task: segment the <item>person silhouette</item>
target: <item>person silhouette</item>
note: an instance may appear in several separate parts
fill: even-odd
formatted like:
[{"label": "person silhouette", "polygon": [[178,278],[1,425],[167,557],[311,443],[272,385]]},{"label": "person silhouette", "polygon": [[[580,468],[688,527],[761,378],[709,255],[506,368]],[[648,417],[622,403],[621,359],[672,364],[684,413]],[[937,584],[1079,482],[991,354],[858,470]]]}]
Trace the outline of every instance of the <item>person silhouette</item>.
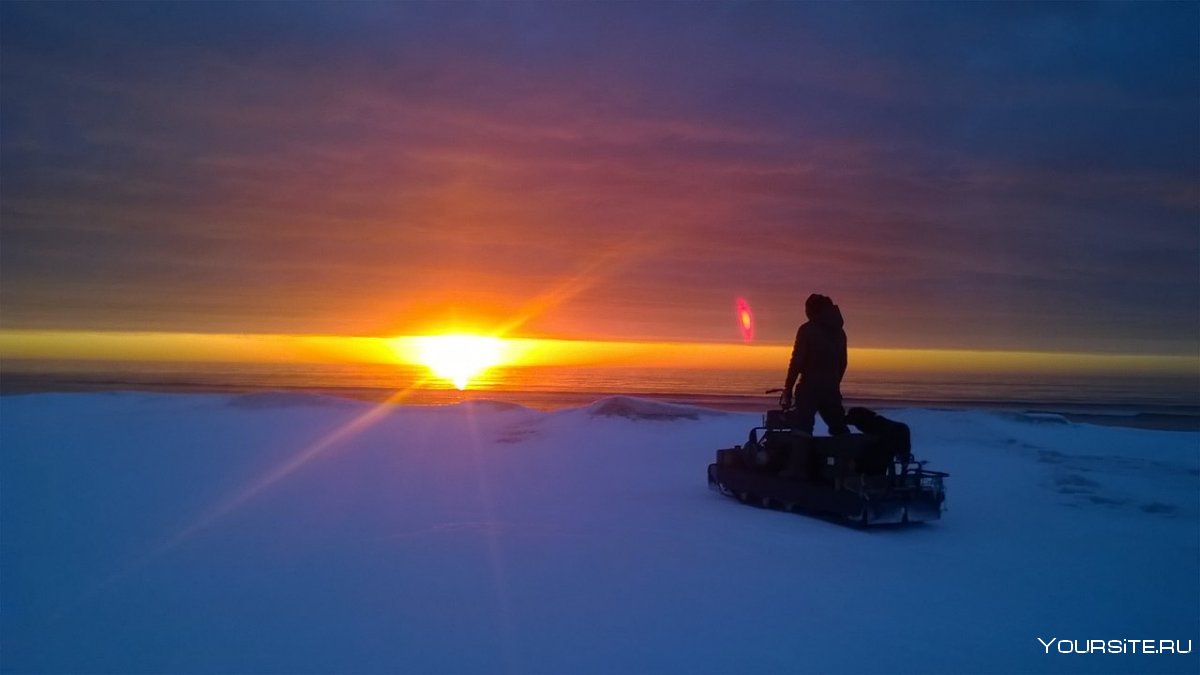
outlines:
[{"label": "person silhouette", "polygon": [[787,374],[781,402],[785,409],[795,406],[792,416],[792,428],[812,434],[816,413],[820,414],[831,435],[849,434],[839,386],[847,367],[847,339],[842,315],[839,308],[828,296],[813,294],[806,299],[805,310],[807,321],[798,328]]}]

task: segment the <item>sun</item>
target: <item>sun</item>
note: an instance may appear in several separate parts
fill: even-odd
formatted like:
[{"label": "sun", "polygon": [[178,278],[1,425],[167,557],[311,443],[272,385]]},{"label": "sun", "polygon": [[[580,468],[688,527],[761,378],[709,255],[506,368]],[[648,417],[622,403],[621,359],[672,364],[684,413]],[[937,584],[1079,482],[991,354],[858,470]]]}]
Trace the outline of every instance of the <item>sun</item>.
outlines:
[{"label": "sun", "polygon": [[465,390],[472,379],[491,367],[500,364],[503,360],[503,342],[500,338],[461,334],[417,337],[413,339],[415,350],[416,361],[427,368],[436,376],[452,383],[458,390]]}]

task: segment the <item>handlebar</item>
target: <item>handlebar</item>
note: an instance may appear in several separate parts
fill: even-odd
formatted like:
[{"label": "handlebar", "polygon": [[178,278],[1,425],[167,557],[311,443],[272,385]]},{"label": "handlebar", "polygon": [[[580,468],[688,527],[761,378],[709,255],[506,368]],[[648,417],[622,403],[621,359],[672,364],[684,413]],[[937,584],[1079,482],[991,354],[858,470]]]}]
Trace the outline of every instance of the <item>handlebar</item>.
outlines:
[{"label": "handlebar", "polygon": [[785,397],[788,397],[788,392],[782,388],[773,388],[765,391],[766,394],[779,394],[779,404],[781,409],[787,409],[791,407],[791,402],[789,401],[785,402]]}]

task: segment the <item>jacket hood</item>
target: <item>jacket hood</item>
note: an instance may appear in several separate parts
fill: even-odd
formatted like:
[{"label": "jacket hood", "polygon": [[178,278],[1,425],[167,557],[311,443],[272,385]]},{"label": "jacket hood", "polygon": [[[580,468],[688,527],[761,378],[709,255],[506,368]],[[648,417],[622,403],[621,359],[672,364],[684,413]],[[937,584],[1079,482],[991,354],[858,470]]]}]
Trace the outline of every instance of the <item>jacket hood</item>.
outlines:
[{"label": "jacket hood", "polygon": [[839,307],[836,305],[828,305],[811,320],[815,323],[834,330],[841,330],[844,326],[844,320]]}]

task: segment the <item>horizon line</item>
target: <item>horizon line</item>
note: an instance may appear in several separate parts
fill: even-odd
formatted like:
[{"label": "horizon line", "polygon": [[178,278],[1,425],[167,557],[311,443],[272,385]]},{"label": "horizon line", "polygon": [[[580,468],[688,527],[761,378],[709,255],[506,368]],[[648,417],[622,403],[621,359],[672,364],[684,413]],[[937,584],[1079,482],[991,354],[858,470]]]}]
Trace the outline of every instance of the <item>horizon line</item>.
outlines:
[{"label": "horizon line", "polygon": [[[234,362],[396,364],[420,365],[413,356],[412,343],[419,335],[364,336],[146,331],[0,329],[0,360]],[[690,367],[721,369],[785,368],[792,348],[788,344],[659,340],[595,340],[554,337],[511,337],[498,335],[508,352],[507,366]],[[869,370],[917,370],[1114,372],[1200,374],[1200,355],[1057,351],[1026,349],[1007,350],[927,347],[850,347],[851,366]]]}]

